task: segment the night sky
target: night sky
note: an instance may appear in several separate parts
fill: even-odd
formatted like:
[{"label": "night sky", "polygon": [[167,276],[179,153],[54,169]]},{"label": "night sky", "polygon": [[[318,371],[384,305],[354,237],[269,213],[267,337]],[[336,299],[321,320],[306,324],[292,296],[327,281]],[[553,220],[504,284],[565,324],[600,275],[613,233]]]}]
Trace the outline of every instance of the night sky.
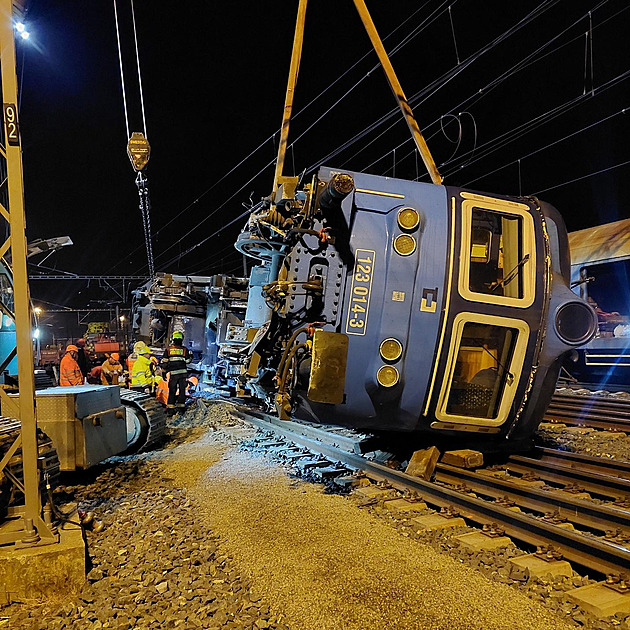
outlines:
[{"label": "night sky", "polygon": [[[552,0],[541,2],[515,0],[367,1],[388,52],[407,42],[390,57],[446,184],[511,195],[534,194],[558,207],[571,231],[630,216],[630,114],[621,111],[630,105],[630,4],[625,0]],[[151,217],[157,270],[178,273],[237,273],[243,268],[240,256],[231,246],[245,219],[230,224],[249,203],[271,193],[276,136],[281,120],[298,1],[168,3],[134,0],[148,135],[153,154],[147,170],[152,203]],[[69,234],[75,245],[49,257],[45,266],[85,274],[144,274],[148,270],[134,173],[126,155],[126,137],[112,1],[103,0],[50,2],[31,0],[27,17],[31,38],[18,46],[18,76],[22,77],[21,114],[28,240]],[[321,163],[338,168],[429,181],[421,161],[415,157],[407,130],[351,0],[317,0],[308,7],[305,41],[289,141],[297,141],[287,156],[285,174],[309,173]],[[118,0],[131,132],[142,129],[129,0]],[[82,283],[32,282],[31,291],[36,302],[85,306],[89,298],[116,299]],[[204,244],[184,253],[209,236]]]}]

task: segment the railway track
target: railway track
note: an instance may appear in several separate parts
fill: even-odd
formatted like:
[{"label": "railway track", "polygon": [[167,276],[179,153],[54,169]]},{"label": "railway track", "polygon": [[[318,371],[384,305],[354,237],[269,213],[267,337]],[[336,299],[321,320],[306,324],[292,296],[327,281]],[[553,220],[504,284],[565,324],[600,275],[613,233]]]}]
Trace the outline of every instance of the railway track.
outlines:
[{"label": "railway track", "polygon": [[575,390],[571,394],[567,387],[556,391],[544,417],[544,421],[615,431],[630,432],[630,399],[624,391],[612,394],[600,394],[583,389]]},{"label": "railway track", "polygon": [[468,525],[500,531],[522,545],[547,548],[550,544],[568,561],[593,573],[607,575],[630,571],[630,464],[547,449],[538,449],[530,456],[514,455],[500,466],[470,470],[438,463],[434,481],[426,481],[366,458],[360,439],[353,441],[347,434],[339,437],[329,430],[307,426],[241,410],[239,415],[264,432],[256,446],[320,479],[346,478],[349,472],[361,470],[373,484],[384,484],[402,493],[420,495],[425,503],[448,518],[460,515]]}]

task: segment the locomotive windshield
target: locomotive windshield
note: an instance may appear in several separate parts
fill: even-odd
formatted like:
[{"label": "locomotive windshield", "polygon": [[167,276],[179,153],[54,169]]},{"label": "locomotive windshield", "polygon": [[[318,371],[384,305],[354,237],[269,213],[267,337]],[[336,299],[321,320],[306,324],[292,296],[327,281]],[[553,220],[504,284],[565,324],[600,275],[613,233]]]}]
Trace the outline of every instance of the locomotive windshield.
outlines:
[{"label": "locomotive windshield", "polygon": [[529,258],[523,255],[522,217],[494,212],[479,208],[472,208],[472,231],[470,261],[469,288],[470,292],[523,299],[523,267]]},{"label": "locomotive windshield", "polygon": [[534,302],[536,285],[536,247],[534,218],[528,206],[499,199],[482,199],[472,193],[461,193],[464,198],[462,205],[461,257],[459,262],[458,287],[460,295],[469,301],[528,309]]},{"label": "locomotive windshield", "polygon": [[457,416],[467,416],[479,418],[496,418],[505,384],[513,380],[514,376],[508,369],[512,358],[518,333],[517,329],[500,326],[490,326],[474,322],[469,322],[465,324],[456,360],[452,384],[446,408],[446,414]]}]

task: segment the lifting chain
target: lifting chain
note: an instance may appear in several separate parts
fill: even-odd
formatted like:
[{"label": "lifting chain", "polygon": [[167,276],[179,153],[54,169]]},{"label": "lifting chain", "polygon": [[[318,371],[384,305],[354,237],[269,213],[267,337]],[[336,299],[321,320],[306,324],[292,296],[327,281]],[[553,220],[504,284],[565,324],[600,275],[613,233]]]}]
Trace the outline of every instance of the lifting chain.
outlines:
[{"label": "lifting chain", "polygon": [[135,181],[138,189],[139,199],[139,205],[142,217],[149,273],[152,278],[154,277],[154,263],[151,236],[150,211],[150,201],[147,177],[142,172],[138,172]]}]

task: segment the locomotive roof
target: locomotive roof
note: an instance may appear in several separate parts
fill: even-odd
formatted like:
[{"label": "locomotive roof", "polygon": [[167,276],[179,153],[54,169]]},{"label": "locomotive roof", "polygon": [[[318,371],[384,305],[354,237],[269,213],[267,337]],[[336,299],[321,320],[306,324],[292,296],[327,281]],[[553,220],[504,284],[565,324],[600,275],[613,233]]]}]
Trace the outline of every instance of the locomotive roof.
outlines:
[{"label": "locomotive roof", "polygon": [[572,266],[582,266],[586,264],[595,264],[630,259],[630,218],[589,228],[569,233],[569,241]]}]

